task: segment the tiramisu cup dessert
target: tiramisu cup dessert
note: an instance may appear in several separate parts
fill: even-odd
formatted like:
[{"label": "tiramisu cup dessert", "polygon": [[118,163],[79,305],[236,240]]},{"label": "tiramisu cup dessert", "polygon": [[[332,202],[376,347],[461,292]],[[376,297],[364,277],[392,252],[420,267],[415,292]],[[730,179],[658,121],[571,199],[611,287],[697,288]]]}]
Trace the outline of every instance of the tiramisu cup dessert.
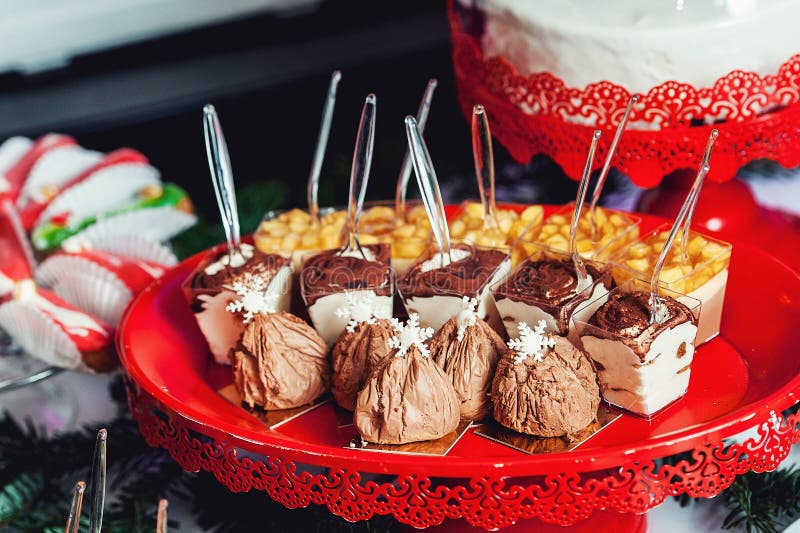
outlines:
[{"label": "tiramisu cup dessert", "polygon": [[570,437],[578,433],[596,420],[600,397],[594,369],[584,354],[565,338],[545,333],[545,323],[541,321],[532,329],[524,322],[518,324],[519,336],[508,342],[508,347],[501,356],[492,385],[491,397],[494,404],[493,417],[502,425],[518,432],[541,437]]},{"label": "tiramisu cup dessert", "polygon": [[437,180],[429,154],[413,117],[406,117],[406,129],[415,171],[436,242],[436,249],[429,249],[396,284],[408,313],[418,314],[422,325],[437,330],[461,310],[463,297],[474,298],[478,301],[477,314],[495,327],[502,329],[489,289],[491,285],[501,282],[508,274],[510,262],[506,253],[496,249],[480,247],[465,243],[451,246],[448,228]]},{"label": "tiramisu cup dessert", "polygon": [[246,277],[259,285],[265,294],[269,294],[277,311],[288,311],[292,268],[290,259],[276,254],[266,254],[241,241],[231,166],[223,133],[214,107],[208,104],[204,109],[204,127],[209,165],[227,239],[227,247],[221,251],[209,253],[183,283],[182,288],[202,332],[216,361],[221,364],[230,364],[231,349],[235,346],[243,330],[242,322],[225,310],[236,297],[237,285]]},{"label": "tiramisu cup dessert", "polygon": [[607,402],[642,416],[652,416],[684,395],[688,387],[697,329],[698,301],[690,308],[671,296],[660,296],[661,315],[659,321],[651,322],[650,290],[640,290],[647,287],[647,283],[632,280],[613,290],[608,299],[585,323],[579,320],[576,324],[583,348],[595,364],[603,397]]},{"label": "tiramisu cup dessert", "polygon": [[[603,301],[613,286],[610,266],[590,261],[584,261],[588,282],[579,291],[578,278],[574,263],[569,255],[538,248],[534,253],[512,271],[507,280],[493,288],[493,295],[498,312],[510,338],[518,336],[517,326],[521,322],[532,324],[544,321],[547,332],[566,337],[574,327],[574,319],[586,320]],[[592,302],[592,306],[581,306],[587,302]]]},{"label": "tiramisu cup dessert", "polygon": [[301,291],[313,324],[329,346],[334,344],[346,327],[348,320],[342,316],[336,316],[336,310],[345,307],[352,293],[368,295],[373,298],[375,314],[379,319],[392,317],[394,286],[394,276],[391,266],[391,244],[362,245],[357,230],[368,180],[374,139],[375,111],[375,96],[370,94],[366,99],[361,116],[351,174],[347,224],[348,237],[346,246],[316,254],[306,260],[300,277]]},{"label": "tiramisu cup dessert", "polygon": [[489,393],[497,362],[501,353],[505,348],[504,340],[486,322],[478,318],[476,310],[478,303],[476,299],[463,297],[461,312],[449,319],[444,325],[431,339],[428,344],[431,357],[445,372],[451,381],[460,401],[460,417],[466,420],[483,420],[491,411],[492,406]]},{"label": "tiramisu cup dessert", "polygon": [[396,319],[392,319],[398,333],[390,339],[388,344],[392,351],[370,374],[358,395],[354,415],[355,426],[365,441],[380,444],[401,444],[438,439],[454,431],[459,425],[459,400],[449,378],[440,367],[431,360],[429,351],[424,342],[434,333],[428,328],[420,328],[417,316],[412,314],[404,326]]}]

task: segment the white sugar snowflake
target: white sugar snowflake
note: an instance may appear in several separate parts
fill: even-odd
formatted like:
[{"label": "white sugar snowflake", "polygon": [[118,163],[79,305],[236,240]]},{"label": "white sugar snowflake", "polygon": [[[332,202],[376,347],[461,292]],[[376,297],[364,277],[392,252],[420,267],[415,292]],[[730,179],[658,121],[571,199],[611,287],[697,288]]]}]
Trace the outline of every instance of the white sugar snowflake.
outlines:
[{"label": "white sugar snowflake", "polygon": [[396,357],[401,357],[405,356],[409,348],[416,346],[420,351],[423,357],[430,357],[430,352],[424,342],[434,334],[433,329],[429,327],[423,328],[419,328],[419,316],[415,313],[411,313],[408,320],[404,326],[397,318],[392,318],[391,322],[398,334],[388,340],[388,347],[391,349],[397,349]]},{"label": "white sugar snowflake", "polygon": [[463,339],[467,328],[476,324],[478,316],[476,311],[478,304],[477,298],[462,297],[462,307],[457,316],[457,326],[458,324],[457,339],[460,343]]},{"label": "white sugar snowflake", "polygon": [[335,316],[348,320],[346,330],[351,333],[355,331],[356,326],[361,323],[374,324],[381,314],[377,308],[376,295],[372,291],[360,292],[362,293],[350,292],[345,293],[346,302],[344,307],[341,307],[335,310]]},{"label": "white sugar snowflake", "polygon": [[263,276],[254,275],[247,273],[233,282],[232,288],[240,298],[231,302],[226,306],[226,310],[232,313],[242,313],[244,324],[248,323],[257,314],[266,314],[275,312],[278,299],[278,295],[268,289],[268,285]]},{"label": "white sugar snowflake", "polygon": [[547,350],[555,346],[555,339],[551,336],[545,334],[546,322],[541,319],[532,330],[525,322],[518,323],[519,333],[519,337],[508,341],[508,347],[516,351],[518,355],[513,360],[516,365],[531,356],[536,362],[541,362]]}]

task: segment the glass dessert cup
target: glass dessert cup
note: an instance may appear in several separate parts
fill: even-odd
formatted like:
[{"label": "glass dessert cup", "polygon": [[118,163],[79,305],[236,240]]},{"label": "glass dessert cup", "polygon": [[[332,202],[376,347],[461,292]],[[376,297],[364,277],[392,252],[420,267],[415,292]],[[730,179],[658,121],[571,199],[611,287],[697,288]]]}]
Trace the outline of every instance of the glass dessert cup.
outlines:
[{"label": "glass dessert cup", "polygon": [[[598,206],[596,210],[597,221],[595,235],[593,236],[588,207],[583,210],[578,228],[577,241],[578,250],[582,257],[599,261],[607,260],[623,247],[639,238],[639,226],[641,218],[626,212],[605,208]],[[517,244],[523,251],[527,251],[531,243],[542,244],[556,251],[567,252],[569,248],[569,239],[570,225],[574,209],[573,201],[547,218],[536,233],[521,239]]]},{"label": "glass dessert cup", "polygon": [[243,266],[229,267],[219,263],[228,256],[228,248],[218,247],[208,252],[182,284],[181,289],[207,342],[216,362],[223,364],[231,364],[229,357],[230,350],[235,347],[244,329],[244,325],[240,316],[227,310],[227,306],[239,298],[234,284],[258,277],[265,293],[274,298],[274,311],[289,311],[291,302],[292,273],[293,269],[291,255],[259,252],[252,245],[242,244],[242,250],[252,250],[253,254]]},{"label": "glass dessert cup", "polygon": [[363,305],[372,305],[372,315],[378,318],[391,318],[393,313],[393,303],[395,279],[391,264],[391,246],[386,244],[361,245],[368,259],[363,258],[356,249],[342,253],[340,248],[331,249],[306,258],[300,277],[301,292],[311,320],[318,332],[329,346],[335,343],[347,325],[349,319],[338,311],[346,308],[351,298],[360,298]]},{"label": "glass dessert cup", "polygon": [[496,212],[498,228],[494,230],[484,230],[484,210],[481,201],[474,200],[464,200],[448,224],[452,242],[463,242],[502,249],[506,249],[526,235],[531,239],[539,232],[535,230],[541,225],[544,210],[541,205],[530,205],[520,212],[514,209],[507,209],[497,208]]},{"label": "glass dessert cup", "polygon": [[[687,251],[689,265],[681,261],[682,233],[677,235],[660,275],[660,287],[685,295],[702,303],[702,309],[699,319],[696,347],[712,339],[719,334],[723,306],[728,276],[728,270],[732,248],[731,244],[690,230]],[[653,266],[664,245],[672,224],[663,224],[644,236],[640,240],[625,247],[611,258],[614,278],[619,283],[632,278],[649,278],[652,274]]]},{"label": "glass dessert cup", "polygon": [[503,330],[490,290],[492,286],[503,281],[510,271],[510,259],[506,251],[491,247],[483,247],[466,243],[452,244],[451,253],[452,262],[441,268],[442,258],[439,250],[432,246],[421,255],[405,275],[397,281],[397,288],[407,312],[418,314],[421,327],[430,327],[437,331],[453,316],[461,311],[464,297],[478,299],[477,314],[499,332]]},{"label": "glass dessert cup", "polygon": [[668,318],[660,324],[649,325],[649,312],[650,283],[633,278],[613,289],[602,305],[596,306],[592,300],[583,305],[598,309],[585,320],[576,319],[575,323],[580,345],[589,356],[596,368],[602,396],[607,403],[646,418],[651,418],[685,395],[688,388],[701,303],[697,300],[671,290],[661,289],[664,305],[668,305]]},{"label": "glass dessert cup", "polygon": [[[577,282],[574,262],[569,254],[553,250],[543,245],[529,243],[526,248],[530,253],[527,258],[514,268],[506,280],[491,289],[501,319],[510,338],[518,337],[518,323],[536,324],[543,319],[546,324],[546,332],[574,338],[574,321],[578,319],[587,320],[599,306],[605,303],[609,292],[613,287],[613,279],[610,265],[590,260],[583,261],[592,282],[576,293]],[[593,302],[590,306],[583,305],[587,302]]]}]

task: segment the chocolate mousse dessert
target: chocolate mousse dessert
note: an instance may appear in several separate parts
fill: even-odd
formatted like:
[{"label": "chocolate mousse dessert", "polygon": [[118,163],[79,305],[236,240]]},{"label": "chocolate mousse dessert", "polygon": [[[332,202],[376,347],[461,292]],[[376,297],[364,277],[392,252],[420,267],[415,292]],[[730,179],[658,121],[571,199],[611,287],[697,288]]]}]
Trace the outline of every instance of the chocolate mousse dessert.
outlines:
[{"label": "chocolate mousse dessert", "polygon": [[545,333],[545,321],[541,320],[532,330],[526,323],[519,324],[520,337],[508,342],[508,348],[501,356],[493,381],[491,394],[494,405],[494,418],[502,425],[518,432],[541,437],[574,437],[596,420],[600,397],[594,369],[586,356],[564,337]]},{"label": "chocolate mousse dessert", "polygon": [[256,277],[260,279],[265,291],[275,296],[275,311],[288,311],[290,302],[292,270],[290,259],[281,255],[264,253],[247,244],[241,244],[241,255],[235,255],[233,265],[227,249],[207,255],[184,282],[182,288],[185,296],[191,307],[199,327],[205,338],[216,362],[222,364],[231,364],[231,351],[239,340],[244,329],[242,321],[226,311],[226,307],[237,297],[233,285],[245,276]]},{"label": "chocolate mousse dessert", "polygon": [[474,298],[478,301],[477,316],[491,324],[499,323],[499,318],[490,293],[491,286],[504,280],[510,270],[510,260],[506,252],[496,249],[479,247],[469,244],[457,244],[452,247],[450,254],[451,262],[443,265],[443,255],[437,251],[428,254],[414,265],[396,284],[409,315],[413,313],[419,314],[421,325],[437,330],[461,310],[463,297]]},{"label": "chocolate mousse dessert", "polygon": [[357,296],[352,293],[347,293],[347,307],[337,309],[336,316],[350,320],[331,351],[332,381],[332,393],[337,404],[343,408],[351,411],[355,409],[357,394],[363,387],[365,379],[373,367],[383,361],[392,351],[388,341],[398,333],[391,320],[375,317],[374,296],[365,295]]},{"label": "chocolate mousse dessert", "polygon": [[[609,267],[599,263],[584,262],[588,277],[586,287],[578,288],[578,281],[574,261],[567,256],[555,256],[548,258],[541,256],[537,258],[529,257],[514,270],[506,281],[494,289],[494,297],[497,308],[510,338],[517,336],[517,325],[521,322],[532,324],[544,319],[546,326],[546,331],[564,336],[573,328],[575,319],[588,319],[597,307],[604,302],[603,298],[611,290],[613,281]],[[589,306],[581,306],[588,301],[594,302]]]},{"label": "chocolate mousse dessert", "polygon": [[404,326],[396,319],[391,319],[399,332],[387,342],[392,351],[370,374],[358,395],[354,416],[354,423],[363,440],[379,444],[401,444],[438,439],[456,430],[459,424],[459,400],[449,378],[440,367],[433,362],[424,343],[433,333],[430,328],[419,328],[417,316],[412,314]]},{"label": "chocolate mousse dessert", "polygon": [[243,332],[232,354],[234,378],[234,383],[244,403],[251,407],[258,406],[268,410],[276,410],[294,408],[311,403],[329,389],[330,370],[327,358],[327,346],[314,329],[303,320],[287,312],[274,312],[275,296],[265,292],[259,278],[248,276],[244,281],[236,282],[235,288],[240,298],[227,305],[227,311],[243,324]]},{"label": "chocolate mousse dessert", "polygon": [[660,319],[651,324],[650,295],[648,291],[623,291],[618,289],[609,296],[608,301],[598,308],[587,323],[577,323],[582,345],[598,368],[598,376],[604,398],[607,402],[643,416],[651,416],[685,394],[688,387],[698,319],[689,307],[669,296],[660,296]]},{"label": "chocolate mousse dessert", "polygon": [[445,323],[429,342],[431,357],[446,373],[453,385],[460,402],[460,415],[463,420],[481,420],[491,413],[492,404],[489,394],[498,359],[505,347],[503,340],[488,324],[477,316],[477,299],[464,297],[461,311]]},{"label": "chocolate mousse dessert", "polygon": [[347,325],[347,319],[336,315],[335,311],[347,305],[348,294],[372,296],[375,316],[379,318],[388,318],[392,316],[394,287],[394,277],[391,265],[391,246],[387,244],[361,246],[364,256],[357,250],[343,252],[339,249],[328,250],[310,257],[305,263],[300,277],[301,289],[310,317],[315,327],[328,345],[335,343]]}]

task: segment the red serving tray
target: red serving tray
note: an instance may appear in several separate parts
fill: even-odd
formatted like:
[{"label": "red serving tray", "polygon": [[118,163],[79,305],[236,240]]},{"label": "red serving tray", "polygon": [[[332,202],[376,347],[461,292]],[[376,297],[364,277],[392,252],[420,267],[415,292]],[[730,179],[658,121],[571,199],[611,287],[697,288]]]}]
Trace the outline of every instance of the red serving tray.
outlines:
[{"label": "red serving tray", "polygon": [[[215,364],[179,287],[201,256],[187,259],[150,286],[131,303],[120,324],[117,342],[121,360],[129,376],[129,403],[148,444],[166,448],[186,470],[208,470],[233,491],[262,490],[289,508],[325,503],[335,514],[357,521],[378,514],[392,514],[400,521],[420,528],[438,524],[446,518],[465,518],[467,523],[489,529],[507,526],[522,518],[536,518],[552,524],[569,525],[585,519],[598,509],[640,513],[661,503],[668,495],[714,496],[747,470],[764,471],[776,468],[800,437],[800,417],[782,417],[781,411],[797,403],[800,390],[800,362],[794,341],[800,328],[800,275],[766,253],[743,243],[734,243],[721,334],[696,352],[687,396],[650,421],[626,414],[572,452],[543,455],[527,455],[468,432],[445,457],[404,455],[344,448],[332,405],[323,406],[271,431],[248,412],[221,398],[216,389],[232,380],[229,368]],[[722,441],[757,425],[759,434],[737,445]],[[675,465],[663,465],[657,460],[687,450],[694,455]],[[642,233],[666,220],[643,214]],[[558,206],[546,206],[546,216]]]}]

